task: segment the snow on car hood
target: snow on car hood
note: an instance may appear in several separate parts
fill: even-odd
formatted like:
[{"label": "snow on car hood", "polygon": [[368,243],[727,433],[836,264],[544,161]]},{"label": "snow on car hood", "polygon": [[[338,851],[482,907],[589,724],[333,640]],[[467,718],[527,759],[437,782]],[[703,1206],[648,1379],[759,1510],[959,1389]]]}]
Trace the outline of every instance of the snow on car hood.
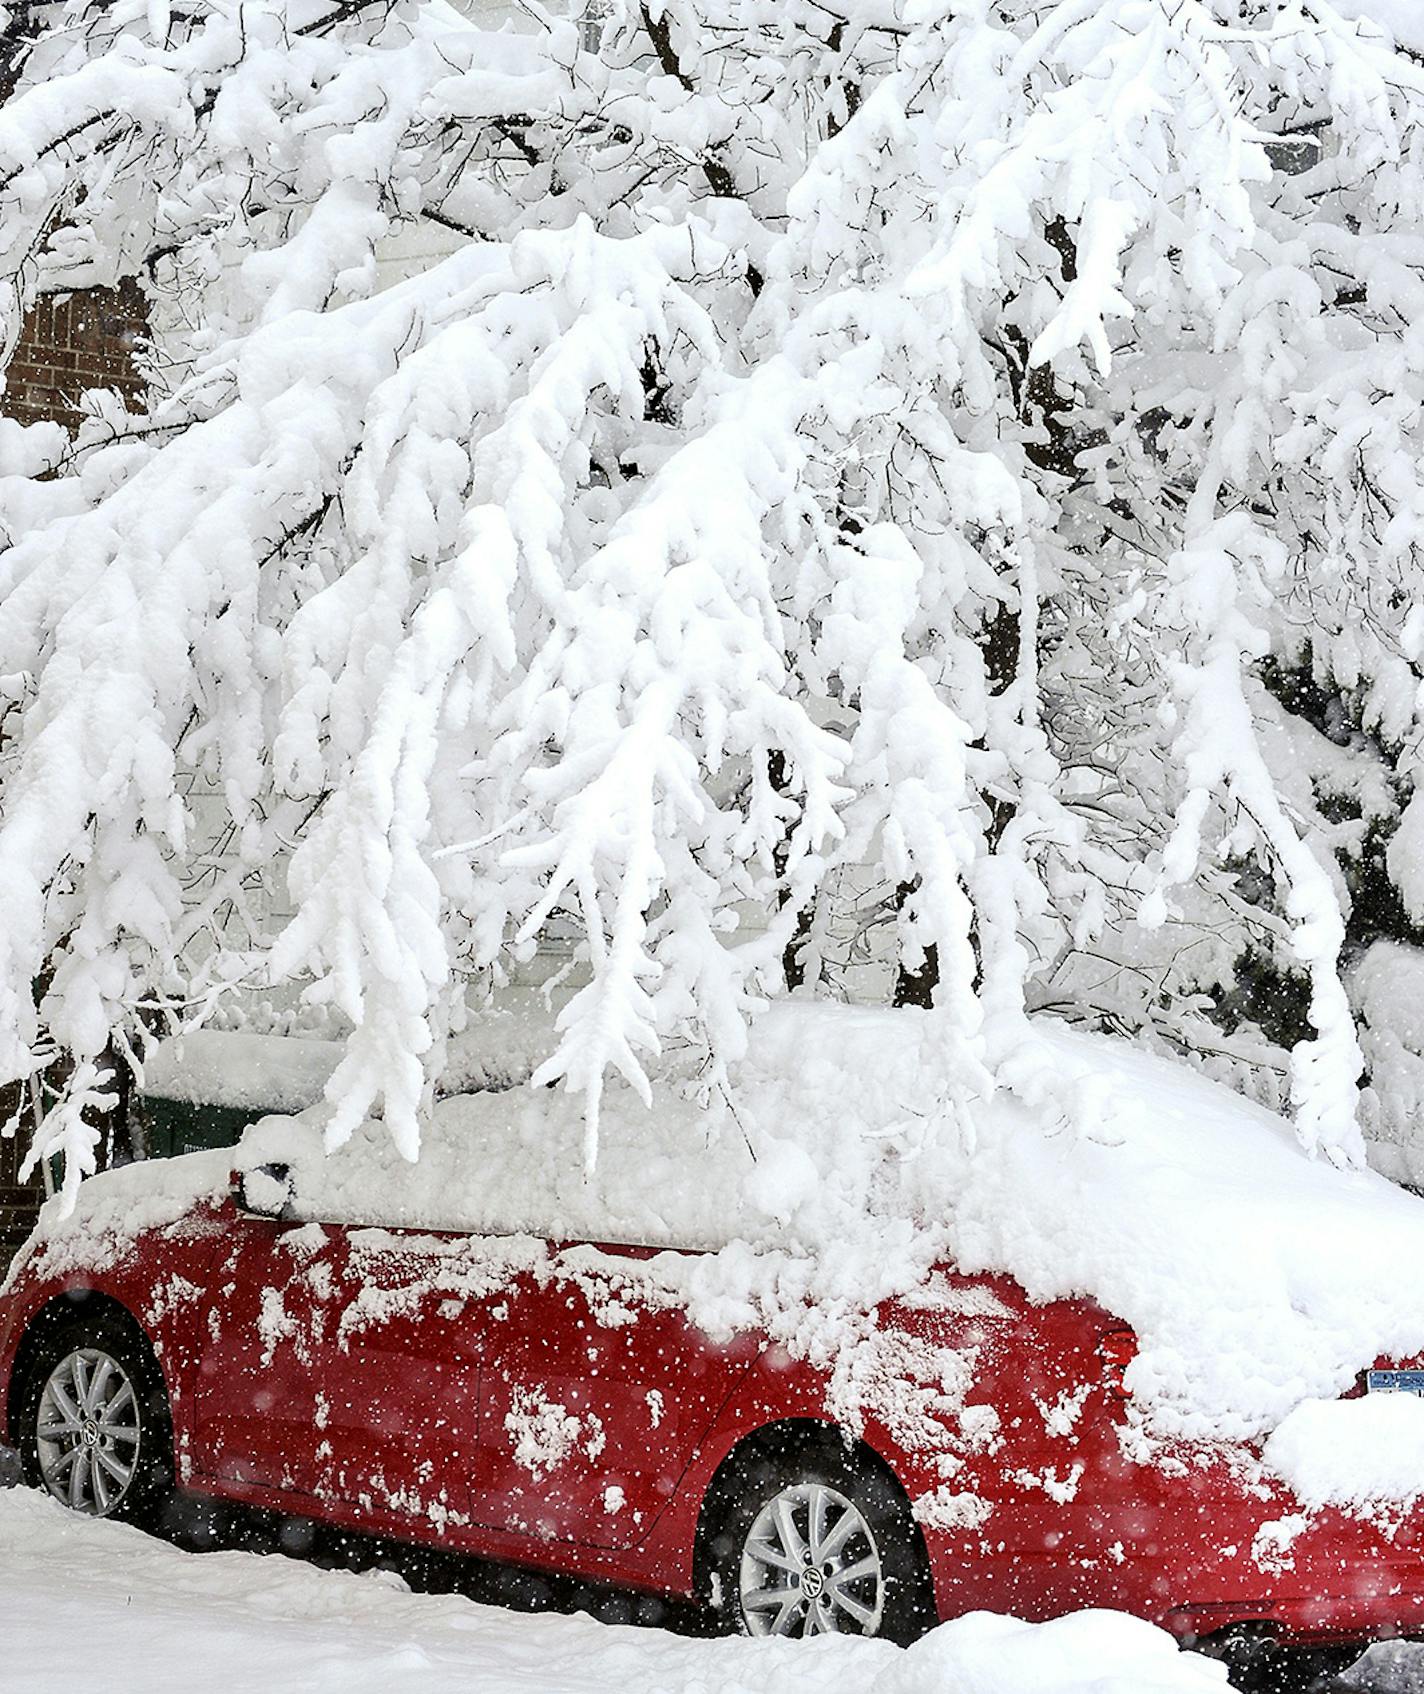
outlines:
[{"label": "snow on car hood", "polygon": [[1344,1171],[1306,1155],[1284,1121],[1182,1066],[1105,1038],[1041,1026],[1042,1060],[1057,1069],[1059,1087],[1082,1089],[1092,1103],[1077,1124],[1058,1131],[1004,1092],[990,1104],[976,1157],[959,1160],[951,1217],[951,1245],[963,1268],[1005,1267],[1037,1298],[1086,1293],[1133,1324],[1141,1344],[1127,1381],[1162,1430],[1187,1437],[1244,1437],[1266,1432],[1310,1396],[1334,1399],[1378,1356],[1407,1357],[1424,1350],[1424,1202],[1368,1170]]},{"label": "snow on car hood", "polygon": [[[763,1016],[727,1094],[699,1104],[671,1068],[648,1110],[632,1094],[609,1090],[597,1171],[582,1174],[580,1101],[560,1091],[523,1088],[438,1101],[429,1118],[419,1162],[405,1163],[376,1123],[329,1156],[321,1150],[321,1108],[253,1126],[235,1160],[246,1166],[279,1159],[294,1166],[301,1214],[322,1221],[704,1248],[626,1263],[656,1297],[683,1299],[712,1331],[757,1324],[822,1363],[870,1334],[855,1313],[922,1283],[936,1259],[952,1257],[964,1271],[1008,1271],[1037,1299],[1087,1295],[1134,1326],[1141,1346],[1127,1378],[1146,1429],[1157,1436],[1231,1440],[1265,1435],[1305,1402],[1334,1399],[1376,1357],[1424,1353],[1424,1203],[1368,1171],[1347,1172],[1306,1156],[1283,1121],[1178,1063],[1041,1018],[992,1098],[968,1096],[949,1065],[940,1014],[785,1002]],[[89,1180],[70,1221],[47,1209],[41,1231],[51,1240],[115,1220],[141,1175],[131,1171]],[[1378,1498],[1390,1479],[1309,1475],[1320,1440],[1284,1442],[1282,1466],[1307,1496]],[[141,1216],[175,1212],[186,1159],[154,1172]],[[1340,1423],[1379,1415],[1362,1401],[1331,1410],[1329,1445],[1350,1439]],[[212,1189],[208,1157],[191,1166],[193,1195]]]}]

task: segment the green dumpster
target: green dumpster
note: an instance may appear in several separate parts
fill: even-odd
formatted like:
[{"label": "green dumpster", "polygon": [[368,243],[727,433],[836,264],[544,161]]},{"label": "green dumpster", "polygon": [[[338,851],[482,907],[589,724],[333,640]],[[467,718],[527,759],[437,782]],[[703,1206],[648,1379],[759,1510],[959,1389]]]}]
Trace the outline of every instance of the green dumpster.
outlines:
[{"label": "green dumpster", "polygon": [[164,1042],[146,1058],[139,1102],[145,1156],[156,1159],[235,1145],[248,1125],[271,1113],[296,1113],[317,1102],[342,1050],[336,1043],[320,1040],[201,1029]]}]

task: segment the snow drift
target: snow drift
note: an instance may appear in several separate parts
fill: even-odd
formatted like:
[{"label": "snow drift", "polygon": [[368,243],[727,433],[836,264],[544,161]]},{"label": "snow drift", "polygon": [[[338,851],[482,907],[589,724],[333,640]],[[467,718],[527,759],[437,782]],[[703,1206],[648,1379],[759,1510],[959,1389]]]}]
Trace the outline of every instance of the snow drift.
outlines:
[{"label": "snow drift", "polygon": [[197,1665],[220,1665],[226,1694],[469,1694],[525,1694],[533,1688],[590,1694],[946,1694],[1226,1694],[1225,1667],[1196,1653],[1181,1653],[1168,1633],[1123,1614],[1099,1610],[1035,1626],[980,1612],[940,1627],[907,1652],[877,1640],[832,1635],[815,1640],[687,1640],[660,1630],[600,1626],[584,1616],[522,1615],[455,1597],[409,1594],[391,1571],[361,1575],[323,1570],[283,1557],[227,1552],[195,1557],[119,1523],[83,1521],[44,1497],[0,1490],[0,1587],[11,1603],[5,1641],[10,1686],[32,1690],[58,1689],[56,1643],[82,1635],[104,1640],[104,1682],[109,1694],[189,1694]]}]

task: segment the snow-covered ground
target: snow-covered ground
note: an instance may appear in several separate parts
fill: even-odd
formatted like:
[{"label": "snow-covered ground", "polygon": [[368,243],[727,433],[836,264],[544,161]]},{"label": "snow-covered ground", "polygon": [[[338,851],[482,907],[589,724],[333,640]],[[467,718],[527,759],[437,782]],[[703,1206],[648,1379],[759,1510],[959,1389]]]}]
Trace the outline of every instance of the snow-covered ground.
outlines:
[{"label": "snow-covered ground", "polygon": [[833,1637],[801,1642],[685,1638],[659,1629],[602,1625],[585,1616],[525,1615],[461,1598],[410,1593],[394,1574],[326,1571],[276,1554],[186,1552],[120,1524],[84,1520],[28,1490],[0,1488],[0,1687],[8,1694],[71,1694],[78,1676],[111,1694],[185,1694],[209,1681],[228,1694],[779,1694],[1096,1694],[1224,1694],[1226,1673],[1212,1660],[1178,1651],[1165,1633],[1115,1613],[1085,1613],[1037,1628],[981,1614],[943,1627],[907,1653],[886,1643]]},{"label": "snow-covered ground", "polygon": [[[104,1694],[183,1694],[211,1679],[229,1694],[942,1694],[1228,1694],[1224,1667],[1195,1653],[1179,1652],[1166,1634],[1120,1613],[1083,1613],[1040,1627],[982,1614],[945,1626],[907,1653],[886,1643],[824,1637],[808,1643],[690,1638],[665,1630],[598,1623],[588,1616],[517,1612],[455,1595],[412,1593],[394,1572],[328,1570],[278,1554],[189,1552],[123,1525],[78,1518],[41,1496],[13,1487],[15,1456],[0,1449],[0,1689],[5,1694],[69,1694],[92,1645],[101,1643]],[[1424,1694],[1424,1647],[1395,1642],[1374,1647],[1334,1685],[1343,1694]]]},{"label": "snow-covered ground", "polygon": [[[601,1623],[586,1615],[560,1615],[570,1598],[544,1593],[556,1610],[531,1613],[450,1594],[412,1592],[393,1570],[330,1570],[276,1553],[232,1550],[197,1554],[120,1524],[80,1518],[18,1486],[18,1456],[0,1446],[0,1694],[72,1694],[78,1642],[103,1641],[104,1694],[188,1694],[198,1681],[218,1676],[223,1694],[592,1694],[1192,1694],[1229,1694],[1224,1667],[1198,1654],[1179,1651],[1164,1632],[1120,1614],[1095,1611],[1038,1627],[984,1614],[945,1625],[908,1654],[886,1643],[820,1637],[810,1643],[689,1638],[665,1629]],[[1424,1644],[1377,1644],[1327,1688],[1337,1694],[1424,1694]],[[480,1568],[470,1563],[465,1585],[480,1587]]]}]

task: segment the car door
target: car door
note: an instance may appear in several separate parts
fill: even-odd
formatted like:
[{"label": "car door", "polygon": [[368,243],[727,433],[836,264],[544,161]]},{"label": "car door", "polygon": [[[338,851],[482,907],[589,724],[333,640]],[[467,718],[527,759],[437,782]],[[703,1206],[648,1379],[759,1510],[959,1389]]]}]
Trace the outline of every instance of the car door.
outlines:
[{"label": "car door", "polygon": [[491,1302],[487,1317],[481,1387],[479,1463],[471,1508],[477,1523],[536,1541],[564,1541],[617,1550],[644,1538],[673,1495],[698,1443],[758,1351],[758,1342],[747,1335],[719,1344],[697,1329],[684,1310],[637,1272],[645,1250],[582,1244],[555,1250],[545,1267],[519,1275],[508,1295]]},{"label": "car door", "polygon": [[217,1273],[221,1280],[200,1363],[196,1395],[194,1471],[231,1491],[260,1498],[272,1493],[307,1510],[344,1507],[379,1525],[404,1531],[415,1519],[442,1533],[445,1523],[465,1521],[478,1434],[480,1317],[478,1294],[494,1273],[476,1238],[314,1223],[293,1226],[239,1216]]},{"label": "car door", "polygon": [[336,1321],[326,1341],[321,1413],[327,1450],[321,1488],[328,1499],[359,1508],[362,1517],[402,1528],[415,1518],[442,1534],[447,1524],[467,1524],[478,1442],[482,1350],[492,1290],[504,1286],[510,1272],[499,1244],[476,1236],[431,1234],[410,1230],[350,1229],[337,1300]]},{"label": "car door", "polygon": [[341,1243],[335,1233],[314,1224],[299,1226],[233,1212],[210,1270],[211,1302],[200,1335],[201,1349],[194,1383],[191,1429],[178,1455],[180,1468],[199,1482],[208,1481],[238,1495],[316,1495],[325,1463],[319,1399],[324,1378],[322,1347],[332,1328],[333,1259],[340,1259]]}]

